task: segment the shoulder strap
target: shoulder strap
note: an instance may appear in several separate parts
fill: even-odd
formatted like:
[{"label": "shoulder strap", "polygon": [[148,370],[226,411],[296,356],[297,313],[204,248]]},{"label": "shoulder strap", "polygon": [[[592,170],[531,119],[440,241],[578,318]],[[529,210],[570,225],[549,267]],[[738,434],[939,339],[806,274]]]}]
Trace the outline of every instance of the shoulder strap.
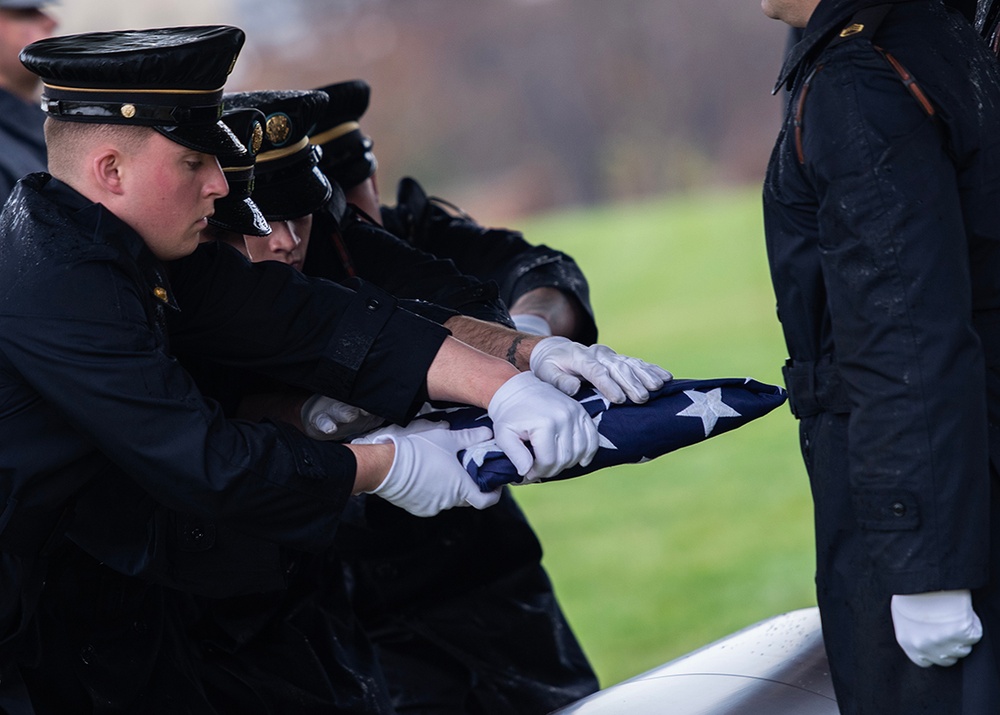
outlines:
[{"label": "shoulder strap", "polygon": [[[825,47],[833,47],[849,40],[866,39],[886,60],[928,117],[937,122],[936,110],[913,76],[909,72],[894,56],[872,41],[881,24],[895,3],[886,3],[865,8],[855,14],[848,23]],[[823,65],[817,65],[806,78],[800,92],[794,119],[796,149],[799,162],[804,164],[805,158],[802,140],[803,128],[804,105],[811,81]]]},{"label": "shoulder strap", "polygon": [[848,40],[856,39],[866,39],[871,41],[884,19],[892,8],[895,3],[886,3],[867,7],[857,12],[843,29],[828,43],[826,47],[833,47]]}]

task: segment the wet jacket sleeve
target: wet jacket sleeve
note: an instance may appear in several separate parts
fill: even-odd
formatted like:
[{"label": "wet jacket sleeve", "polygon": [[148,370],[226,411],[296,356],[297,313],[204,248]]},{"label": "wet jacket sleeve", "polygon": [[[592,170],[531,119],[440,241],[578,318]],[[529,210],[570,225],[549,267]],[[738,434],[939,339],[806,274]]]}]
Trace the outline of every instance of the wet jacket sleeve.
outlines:
[{"label": "wet jacket sleeve", "polygon": [[837,358],[852,406],[849,427],[850,486],[857,519],[890,591],[900,593],[976,587],[985,570],[989,480],[984,356],[973,325],[969,256],[956,173],[940,128],[924,112],[883,58],[864,42],[840,48],[847,60],[827,62],[812,79],[803,120],[804,169],[819,198],[819,251]]},{"label": "wet jacket sleeve", "polygon": [[317,392],[323,392],[398,422],[409,420],[426,398],[426,373],[449,330],[398,306],[395,297],[369,284],[358,284],[356,291],[323,279],[311,279],[282,264],[271,262],[251,264],[229,248],[216,243],[202,245],[194,254],[171,264],[171,283],[181,310],[170,316],[171,349],[224,364],[263,372],[276,379]]},{"label": "wet jacket sleeve", "polygon": [[[506,305],[500,300],[496,285],[460,272],[453,261],[426,253],[405,242],[379,226],[360,219],[350,212],[339,225],[339,237],[355,274],[400,298],[421,301],[422,305],[413,306],[407,303],[406,308],[422,314],[432,305],[448,308],[448,316],[427,315],[433,319],[440,317],[445,319],[459,313],[490,322],[497,322],[512,327]],[[310,253],[320,256],[323,242],[331,242],[331,227],[325,236],[315,231],[310,246]],[[327,263],[335,260],[329,245]]]},{"label": "wet jacket sleeve", "polygon": [[557,288],[576,300],[583,312],[583,326],[574,339],[588,344],[597,341],[597,331],[589,296],[589,286],[583,272],[570,256],[547,246],[529,244],[520,232],[501,228],[485,228],[469,218],[453,216],[427,198],[418,184],[411,179],[403,179],[400,184],[398,206],[383,208],[382,215],[386,228],[421,250],[453,261],[460,271],[498,285],[500,297],[509,307],[524,293],[540,287]]},{"label": "wet jacket sleeve", "polygon": [[[185,371],[164,350],[151,327],[134,283],[115,265],[106,261],[82,260],[69,266],[39,267],[49,278],[35,276],[18,287],[18,303],[22,308],[5,316],[3,347],[4,367],[22,378],[50,408],[51,462],[68,462],[58,451],[73,445],[73,439],[57,440],[58,435],[77,434],[124,470],[134,482],[164,505],[210,518],[259,537],[303,549],[321,549],[331,543],[339,516],[353,487],[356,464],[352,452],[341,445],[313,441],[287,427],[225,420],[218,406],[202,397]],[[25,490],[45,488],[47,474],[37,473]],[[26,406],[26,419],[37,412]],[[21,496],[31,500],[33,493],[26,490]],[[59,291],[51,290],[56,279]]]}]

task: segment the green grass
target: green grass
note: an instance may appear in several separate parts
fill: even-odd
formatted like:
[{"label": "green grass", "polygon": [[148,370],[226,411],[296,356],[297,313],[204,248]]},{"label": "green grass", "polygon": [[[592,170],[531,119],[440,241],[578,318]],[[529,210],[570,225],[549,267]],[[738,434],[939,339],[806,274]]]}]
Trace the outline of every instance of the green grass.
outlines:
[{"label": "green grass", "polygon": [[[637,674],[769,616],[814,604],[811,505],[807,481],[798,451],[796,423],[785,406],[740,429],[641,465],[624,465],[575,480],[515,488],[515,494],[540,536],[545,552],[545,563],[571,624],[605,686]],[[785,353],[766,267],[758,187],[533,218],[521,225],[528,239],[571,253],[587,274],[602,342],[621,352],[656,362],[683,378],[743,377],[781,384],[780,369]]]}]

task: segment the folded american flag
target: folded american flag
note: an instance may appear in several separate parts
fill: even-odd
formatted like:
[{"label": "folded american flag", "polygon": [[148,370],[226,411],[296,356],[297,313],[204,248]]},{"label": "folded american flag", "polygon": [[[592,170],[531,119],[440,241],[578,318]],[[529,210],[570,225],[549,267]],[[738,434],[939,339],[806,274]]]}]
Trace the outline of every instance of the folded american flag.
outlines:
[{"label": "folded american flag", "polygon": [[[609,403],[592,387],[583,388],[575,397],[587,410],[597,425],[600,436],[600,446],[592,462],[586,467],[572,467],[551,478],[557,480],[580,476],[612,465],[643,462],[736,428],[766,414],[785,402],[787,395],[783,388],[746,378],[721,378],[705,380],[674,379],[652,394],[648,402],[639,405],[630,401],[620,404]],[[458,454],[464,466],[484,492],[521,480],[513,465],[492,439]],[[452,430],[493,424],[482,408],[466,407],[431,409],[419,415],[420,419],[448,422]]]}]

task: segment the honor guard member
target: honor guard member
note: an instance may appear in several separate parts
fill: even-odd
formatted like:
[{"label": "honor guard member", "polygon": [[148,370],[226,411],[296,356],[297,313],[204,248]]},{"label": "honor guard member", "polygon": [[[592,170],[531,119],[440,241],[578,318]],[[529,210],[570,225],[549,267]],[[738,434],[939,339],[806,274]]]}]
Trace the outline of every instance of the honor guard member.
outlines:
[{"label": "honor guard member", "polygon": [[[33,712],[21,676],[53,698],[91,696],[108,709],[128,710],[143,700],[144,685],[158,664],[134,663],[109,686],[126,688],[114,702],[60,684],[62,669],[37,667],[52,636],[33,617],[43,582],[53,598],[73,599],[76,587],[100,588],[100,580],[81,584],[62,577],[88,556],[61,537],[68,529],[76,544],[87,544],[96,565],[132,574],[154,560],[160,532],[143,532],[144,541],[121,542],[113,537],[133,516],[109,522],[93,500],[74,503],[93,485],[116,475],[139,485],[150,499],[179,511],[188,510],[256,537],[304,550],[327,549],[350,493],[372,491],[423,514],[466,503],[487,504],[454,457],[457,450],[483,434],[402,436],[378,445],[342,445],[311,440],[285,424],[227,421],[216,402],[205,400],[169,351],[174,346],[244,367],[252,366],[311,391],[332,393],[392,419],[405,420],[429,397],[489,407],[497,438],[526,475],[551,474],[573,463],[590,462],[598,441],[587,413],[553,386],[458,342],[434,323],[404,310],[387,294],[309,280],[275,264],[252,265],[213,244],[198,245],[215,201],[229,190],[215,156],[244,153],[245,149],[219,120],[222,88],[244,41],[243,31],[226,25],[82,34],[41,40],[23,49],[22,62],[42,78],[50,174],[32,174],[18,182],[0,218],[4,255],[0,270],[0,430],[6,436],[0,448],[0,569],[5,586],[0,597],[0,703],[11,712]],[[75,669],[103,661],[100,638],[86,645]],[[153,623],[143,637],[155,639],[165,624]],[[133,513],[144,518],[149,506],[144,501]],[[158,662],[173,657],[166,649],[156,654]]]},{"label": "honor guard member", "polygon": [[786,59],[775,90],[788,86],[791,97],[764,183],[764,219],[770,269],[789,358],[784,371],[791,409],[800,421],[801,445],[815,504],[818,603],[838,706],[844,715],[985,715],[1000,712],[1000,675],[997,658],[1000,629],[1000,473],[1000,65],[965,17],[939,0],[763,0],[764,13],[805,31]]},{"label": "honor guard member", "polygon": [[[392,713],[387,689],[370,645],[354,618],[339,572],[330,571],[324,555],[279,547],[277,543],[237,531],[197,513],[179,512],[160,507],[142,529],[168,524],[156,563],[133,577],[115,575],[87,563],[64,569],[61,583],[112,582],[120,592],[141,594],[143,598],[122,599],[112,620],[95,621],[88,615],[99,609],[106,589],[66,591],[57,598],[42,598],[44,627],[68,635],[48,646],[43,667],[55,668],[60,661],[73,662],[75,655],[99,637],[103,657],[78,672],[76,689],[98,693],[101,700],[121,700],[142,681],[142,702],[165,703],[178,710],[199,706],[209,711],[246,713],[283,712],[293,703],[297,714],[340,712],[376,715]],[[264,138],[265,116],[254,108],[226,111],[221,119],[248,149],[246,156],[219,160],[231,192],[217,200],[206,235],[231,242],[244,252],[243,236],[266,242],[271,229],[250,193],[258,178],[265,189],[269,178],[271,143]],[[218,401],[227,417],[258,418],[255,406],[277,404],[272,391],[290,389],[246,370],[213,364],[196,356],[176,355],[206,397]],[[307,150],[280,162],[279,184],[292,197],[315,196],[304,204],[307,214],[332,191],[328,181],[316,171]],[[118,481],[108,483],[98,496],[89,488],[85,501],[103,512],[105,521],[120,522],[126,506],[141,501],[141,491],[133,483]],[[288,101],[282,138],[311,115],[310,106]],[[166,623],[159,640],[134,637],[130,623]],[[141,664],[140,673],[155,663],[155,677],[121,678],[120,663]],[[40,685],[31,694],[50,702],[52,688]],[[66,695],[59,704],[64,712],[78,709]],[[264,156],[259,178],[254,166],[260,150]],[[145,587],[141,579],[155,581],[167,588]],[[351,513],[353,500],[347,504],[342,519]]]},{"label": "honor guard member", "polygon": [[[248,713],[279,711],[292,699],[300,713],[346,712],[385,715],[394,713],[382,670],[348,600],[342,572],[327,556],[279,548],[242,537],[203,553],[197,571],[206,582],[218,578],[219,570],[212,565],[242,563],[251,576],[260,571],[247,561],[247,553],[277,566],[274,580],[257,591],[197,599],[203,617],[188,630],[189,645],[198,656],[202,674],[217,708]],[[343,211],[343,198],[315,168],[319,150],[305,142],[306,131],[328,99],[324,93],[297,91],[225,94],[227,109],[222,120],[258,150],[251,183],[241,179],[242,174],[227,172],[231,192],[245,196],[244,201],[217,200],[208,235],[228,244],[252,261],[278,261],[301,271],[312,213],[324,208],[335,192]],[[286,402],[289,388],[254,375],[179,356],[205,393],[220,401],[230,414],[256,419],[265,416],[273,405]],[[352,502],[346,510],[337,533],[358,509]],[[331,438],[305,422],[307,434],[325,439]],[[371,415],[366,427],[380,426],[385,420]],[[242,675],[220,684],[219,673]],[[218,524],[200,523],[202,529],[218,529]],[[349,438],[345,430],[337,435],[339,442]],[[255,126],[246,120],[259,119]]]},{"label": "honor guard member", "polygon": [[51,2],[39,0],[0,0],[0,146],[4,147],[0,155],[0,205],[7,198],[15,182],[25,174],[46,170],[46,152],[43,128],[45,115],[38,106],[39,78],[20,62],[19,53],[25,45],[51,35],[58,23],[46,9]]},{"label": "honor guard member", "polygon": [[[597,690],[598,682],[559,605],[541,561],[542,546],[507,488],[496,507],[477,513],[451,511],[429,519],[416,519],[380,499],[364,499],[367,518],[362,530],[353,522],[343,525],[335,550],[351,573],[355,606],[385,668],[394,703],[400,712],[429,712],[436,706],[455,712],[545,713]],[[338,279],[354,274],[379,283],[384,274],[404,275],[426,255],[448,260],[491,286],[498,285],[519,330],[547,335],[553,333],[589,343],[597,338],[585,278],[571,257],[543,246],[531,246],[518,231],[484,228],[440,200],[429,199],[414,179],[402,179],[396,207],[380,207],[373,142],[358,123],[369,107],[370,87],[365,81],[353,80],[322,87],[331,99],[310,140],[323,149],[319,168],[346,193],[349,214],[335,231],[326,216],[316,216],[305,271]],[[414,257],[401,254],[402,263],[387,265],[383,243],[364,219],[381,222],[414,248]],[[491,560],[482,560],[482,544],[490,544]]]},{"label": "honor guard member", "polygon": [[[369,539],[398,541],[389,569],[403,585],[393,592],[391,607],[384,605],[390,594],[383,588],[368,593],[368,584],[358,586],[366,594],[355,601],[361,609],[368,595],[379,601],[373,612],[387,608],[411,618],[425,611],[428,599],[442,604],[442,611],[467,624],[469,614],[460,612],[460,605],[478,606],[479,619],[489,620],[489,612],[505,613],[506,632],[517,629],[511,639],[533,644],[523,658],[511,657],[510,643],[491,649],[452,639],[449,648],[465,647],[469,658],[457,670],[459,678],[477,677],[476,702],[488,710],[546,711],[596,689],[596,680],[553,599],[549,582],[539,565],[540,547],[508,493],[498,506],[486,511],[487,519],[469,529],[460,514],[420,529],[428,520],[417,519],[395,531],[385,528],[394,514],[376,517],[379,528],[342,522],[338,538],[349,542],[348,553]],[[298,267],[310,243],[306,197],[320,195],[326,180],[314,167],[318,149],[282,151],[281,146],[298,147],[299,130],[315,106],[325,112],[328,98],[324,92],[266,91],[225,95],[226,107],[259,107],[268,118],[263,149],[257,160],[254,198],[276,231],[267,237],[230,235],[221,237],[254,261],[280,261]],[[351,206],[342,217],[343,201],[337,186],[332,204],[317,214],[317,220],[336,218],[336,233],[322,237],[341,241],[340,246],[377,246],[377,260],[358,262],[359,276],[401,295],[434,300],[462,295],[462,283],[455,283],[453,264],[432,258],[400,242]],[[302,418],[312,434],[320,438],[346,439],[363,427],[375,426],[368,415],[349,405],[325,403],[319,416],[336,429],[327,434],[314,421],[317,412]],[[443,680],[455,678],[455,657],[437,665],[441,676],[423,678],[419,691],[394,700],[404,710],[425,702],[440,702]],[[424,663],[440,661],[441,643],[414,638],[412,653]],[[494,570],[473,557],[473,544],[492,543]],[[500,669],[499,651],[507,654],[502,685],[487,675]],[[453,703],[458,708],[476,707],[468,693],[462,692]],[[423,570],[425,588],[413,588],[412,573]],[[426,552],[441,547],[442,557],[427,561]],[[338,266],[327,266],[327,274],[346,281],[347,275],[335,273]],[[372,498],[367,501],[377,513],[384,501]],[[345,582],[358,583],[362,574],[351,573]],[[467,300],[452,305],[466,311],[470,304]],[[401,664],[393,660],[389,670],[395,675]],[[406,572],[395,570],[398,563],[408,564]],[[388,555],[385,547],[376,549],[380,558]],[[427,538],[427,534],[447,535],[440,540]],[[477,650],[491,655],[472,658]],[[408,547],[416,537],[420,547]],[[287,230],[277,228],[287,222]]]},{"label": "honor guard member", "polygon": [[[390,558],[383,546],[391,540],[398,540],[392,551],[391,579],[400,584],[391,595],[383,588],[370,591],[374,584],[362,583],[376,566],[374,559],[365,571],[350,573],[344,583],[359,583],[357,605],[368,613],[381,613],[384,607],[412,620],[432,599],[467,625],[469,616],[458,609],[479,599],[479,618],[489,621],[491,612],[504,613],[509,640],[532,644],[519,660],[510,648],[490,649],[490,657],[472,658],[472,643],[450,643],[452,650],[462,645],[470,654],[460,666],[452,656],[441,663],[441,643],[411,637],[413,655],[427,663],[436,663],[434,678],[425,666],[418,693],[410,693],[411,678],[401,683],[397,658],[389,662],[395,704],[405,711],[420,702],[439,702],[447,680],[450,689],[456,670],[463,679],[472,670],[477,678],[476,698],[489,711],[544,712],[596,690],[597,681],[553,598],[550,585],[539,564],[540,548],[514,501],[506,491],[499,507],[484,511],[487,519],[468,529],[461,513],[442,521],[418,519],[394,531],[384,526],[400,519],[393,514],[379,515],[386,502],[376,499],[367,500],[376,513],[377,530],[362,522],[341,523],[339,538],[348,542],[348,555],[370,538],[384,545],[376,551],[380,559]],[[293,174],[294,154],[280,151],[282,146],[296,146],[296,129],[314,105],[327,115],[327,94],[319,92],[269,91],[225,95],[226,107],[257,107],[268,116],[264,151],[258,156],[253,197],[275,230],[270,236],[231,235],[221,237],[254,261],[281,261],[300,268],[310,242],[309,217],[301,197],[317,195],[327,179],[303,158]],[[446,302],[459,310],[468,310],[476,293],[463,291],[464,285],[479,286],[479,281],[459,275],[450,261],[442,261],[404,244],[351,206],[346,213],[338,185],[333,206],[317,212],[316,221],[330,221],[334,231],[316,239],[351,247],[359,244],[372,259],[356,262],[357,275],[399,295]],[[322,416],[337,429],[330,436],[340,440],[379,423],[348,405],[339,405],[335,414],[328,403]],[[482,543],[491,543],[496,572],[479,558],[471,559]],[[337,272],[341,265],[318,267],[315,261],[311,266],[326,276],[348,281],[348,274]],[[502,685],[488,675],[498,670],[498,650],[506,653]],[[464,691],[456,698],[456,707],[473,706]],[[416,571],[425,571],[422,588],[412,588]],[[368,655],[360,649],[351,662],[368,663]],[[353,671],[371,681],[371,671],[360,666]],[[341,614],[329,620],[332,629],[346,620]],[[388,624],[370,629],[371,636],[387,632]],[[341,593],[326,596],[331,610]],[[487,578],[507,585],[484,588]],[[426,555],[440,547],[440,557],[428,561]],[[383,560],[378,572],[389,575]],[[380,658],[393,656],[391,651],[380,652]],[[376,600],[370,605],[363,602],[368,595]],[[328,438],[317,427],[311,433]],[[396,563],[408,564],[401,573]],[[375,692],[371,685],[358,691]],[[313,157],[321,154],[313,145]]]}]

